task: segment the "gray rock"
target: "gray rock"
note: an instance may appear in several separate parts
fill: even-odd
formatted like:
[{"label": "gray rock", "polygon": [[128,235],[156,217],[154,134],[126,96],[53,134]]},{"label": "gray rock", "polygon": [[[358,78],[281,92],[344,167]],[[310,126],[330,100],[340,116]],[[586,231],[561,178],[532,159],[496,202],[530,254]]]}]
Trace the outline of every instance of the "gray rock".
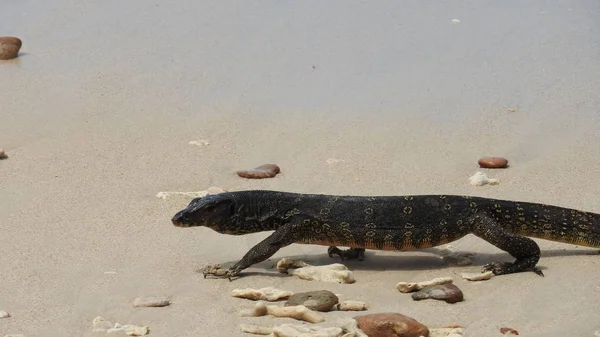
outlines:
[{"label": "gray rock", "polygon": [[304,305],[311,310],[323,312],[327,312],[331,310],[334,305],[338,304],[339,300],[337,296],[333,293],[324,289],[319,291],[315,291],[300,293],[296,293],[289,297],[284,306]]},{"label": "gray rock", "polygon": [[447,283],[449,284],[445,284],[428,287],[421,290],[412,294],[412,298],[417,301],[419,300],[430,299],[443,300],[449,303],[455,303],[463,301],[464,297],[462,292],[457,286],[452,283]]}]

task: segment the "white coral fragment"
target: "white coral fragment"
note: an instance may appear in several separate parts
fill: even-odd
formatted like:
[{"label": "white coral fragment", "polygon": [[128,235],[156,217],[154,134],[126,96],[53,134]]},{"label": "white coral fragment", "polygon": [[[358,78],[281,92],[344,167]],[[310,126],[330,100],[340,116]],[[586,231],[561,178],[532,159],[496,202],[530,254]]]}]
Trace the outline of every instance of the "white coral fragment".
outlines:
[{"label": "white coral fragment", "polygon": [[485,173],[479,171],[469,178],[470,182],[471,185],[476,186],[482,186],[487,184],[491,185],[495,185],[499,184],[499,180],[497,179],[493,179],[488,177]]},{"label": "white coral fragment", "polygon": [[344,283],[354,283],[355,281],[353,274],[344,264],[337,263],[321,266],[313,266],[299,260],[284,258],[277,263],[277,268],[280,273],[286,273],[289,275],[295,276],[305,280],[311,280],[327,282]]},{"label": "white coral fragment", "polygon": [[397,283],[396,288],[399,292],[406,293],[420,290],[426,287],[443,284],[452,283],[453,281],[452,277],[441,277],[430,280],[414,283],[405,282],[401,282]]},{"label": "white coral fragment", "polygon": [[255,289],[249,288],[239,289],[235,289],[230,293],[234,297],[243,298],[253,300],[265,300],[271,302],[289,298],[294,293],[271,287],[264,287],[266,288]]}]

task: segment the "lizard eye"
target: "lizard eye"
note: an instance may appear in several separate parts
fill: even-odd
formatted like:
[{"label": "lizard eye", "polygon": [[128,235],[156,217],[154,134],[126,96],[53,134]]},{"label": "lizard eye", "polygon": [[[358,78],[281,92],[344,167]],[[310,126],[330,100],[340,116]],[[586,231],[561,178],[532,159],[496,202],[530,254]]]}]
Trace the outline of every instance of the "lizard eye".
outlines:
[{"label": "lizard eye", "polygon": [[205,207],[204,208],[203,210],[207,212],[211,212],[214,211],[215,207],[215,205],[209,205]]}]

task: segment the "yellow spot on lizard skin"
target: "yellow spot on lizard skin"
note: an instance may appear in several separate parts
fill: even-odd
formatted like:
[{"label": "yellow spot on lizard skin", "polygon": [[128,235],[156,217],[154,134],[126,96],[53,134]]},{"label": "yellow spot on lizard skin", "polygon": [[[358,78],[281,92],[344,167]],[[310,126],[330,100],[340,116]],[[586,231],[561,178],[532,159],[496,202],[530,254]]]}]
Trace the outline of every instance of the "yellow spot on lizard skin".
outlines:
[{"label": "yellow spot on lizard skin", "polygon": [[375,223],[367,223],[365,226],[365,228],[371,229],[375,229],[376,227]]},{"label": "yellow spot on lizard skin", "polygon": [[330,209],[328,208],[323,208],[320,210],[320,214],[324,215],[328,215],[330,213]]},{"label": "yellow spot on lizard skin", "polygon": [[445,204],[444,207],[445,210],[451,210],[451,205],[449,204]]},{"label": "yellow spot on lizard skin", "polygon": [[447,225],[447,221],[445,219],[441,219],[440,221],[440,225],[444,226]]},{"label": "yellow spot on lizard skin", "polygon": [[405,196],[404,199],[408,201],[409,200],[413,200],[413,197],[411,196]]},{"label": "yellow spot on lizard skin", "polygon": [[373,214],[373,210],[372,208],[368,208],[364,210],[365,213],[371,215],[369,214]]},{"label": "yellow spot on lizard skin", "polygon": [[377,232],[373,230],[369,230],[371,231],[367,231],[365,234],[365,236],[371,238],[376,236]]},{"label": "yellow spot on lizard skin", "polygon": [[309,219],[305,219],[304,221],[303,219],[303,224],[306,225],[310,225],[311,220]]},{"label": "yellow spot on lizard skin", "polygon": [[404,207],[403,211],[405,214],[409,214],[412,213],[412,207],[408,206]]},{"label": "yellow spot on lizard skin", "polygon": [[414,228],[414,224],[410,223],[406,223],[404,227],[407,229],[411,229]]},{"label": "yellow spot on lizard skin", "polygon": [[342,229],[349,229],[350,226],[349,223],[345,222],[341,222],[339,226]]},{"label": "yellow spot on lizard skin", "polygon": [[287,218],[289,218],[293,216],[301,214],[299,213],[301,212],[297,209],[295,208],[287,212],[286,213],[284,217]]}]

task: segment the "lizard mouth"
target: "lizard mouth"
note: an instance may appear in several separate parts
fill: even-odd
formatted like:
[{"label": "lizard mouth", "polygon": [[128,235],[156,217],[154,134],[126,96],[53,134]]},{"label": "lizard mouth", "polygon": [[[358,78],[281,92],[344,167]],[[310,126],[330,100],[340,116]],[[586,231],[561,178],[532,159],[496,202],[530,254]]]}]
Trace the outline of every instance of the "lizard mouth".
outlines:
[{"label": "lizard mouth", "polygon": [[179,213],[178,213],[172,217],[171,221],[174,226],[179,227],[190,227],[186,220],[187,220],[185,216],[183,214]]}]

